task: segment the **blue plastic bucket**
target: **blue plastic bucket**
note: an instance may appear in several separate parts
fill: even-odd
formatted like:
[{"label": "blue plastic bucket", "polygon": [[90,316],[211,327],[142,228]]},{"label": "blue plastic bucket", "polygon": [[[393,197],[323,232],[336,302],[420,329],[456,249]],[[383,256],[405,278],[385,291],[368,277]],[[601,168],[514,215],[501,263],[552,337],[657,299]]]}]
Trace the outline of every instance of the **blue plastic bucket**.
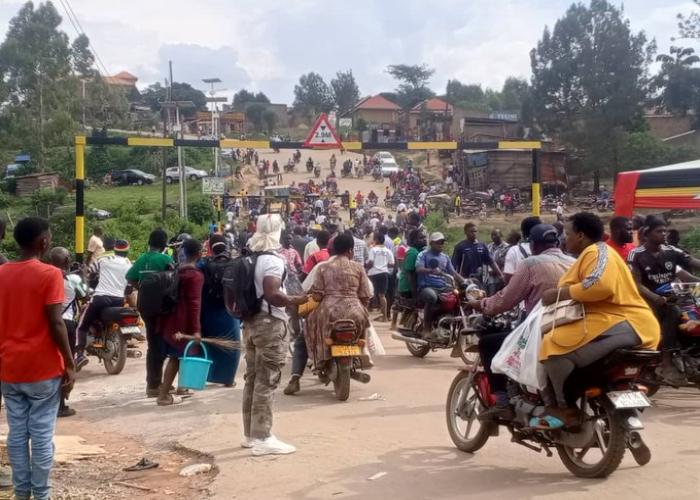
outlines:
[{"label": "blue plastic bucket", "polygon": [[196,390],[203,390],[206,384],[209,371],[213,361],[209,360],[206,346],[202,342],[200,345],[204,353],[204,358],[194,357],[188,357],[188,349],[196,342],[190,341],[186,346],[183,357],[179,358],[179,372],[178,387]]}]

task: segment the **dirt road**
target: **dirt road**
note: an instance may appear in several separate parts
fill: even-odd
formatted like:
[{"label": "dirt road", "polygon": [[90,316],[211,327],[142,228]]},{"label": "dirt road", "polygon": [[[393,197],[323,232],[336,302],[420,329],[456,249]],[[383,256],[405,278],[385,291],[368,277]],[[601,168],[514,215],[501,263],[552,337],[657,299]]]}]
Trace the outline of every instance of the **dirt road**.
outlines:
[{"label": "dirt road", "polygon": [[[254,458],[239,446],[242,425],[240,413],[242,378],[240,368],[236,388],[210,387],[179,406],[162,408],[144,397],[144,359],[129,359],[124,374],[111,378],[93,361],[80,375],[71,404],[79,411],[78,416],[59,422],[58,433],[74,433],[76,429],[89,428],[91,439],[113,451],[133,441],[146,456],[156,456],[175,445],[210,455],[219,470],[208,490],[214,498],[227,499],[289,498],[294,499],[358,498],[454,499],[467,497],[480,499],[527,498],[589,499],[597,495],[607,498],[696,499],[700,493],[697,470],[700,466],[700,446],[697,439],[697,427],[700,422],[700,392],[696,390],[662,391],[654,398],[656,406],[645,414],[645,437],[653,452],[652,462],[642,469],[628,455],[615,475],[604,481],[581,480],[570,475],[556,457],[549,458],[511,443],[506,435],[491,439],[477,455],[463,454],[453,447],[446,431],[444,405],[448,388],[461,363],[444,352],[432,353],[422,360],[410,357],[403,344],[391,339],[385,328],[379,328],[388,353],[377,360],[369,385],[353,384],[349,401],[343,404],[333,399],[332,391],[307,375],[302,381],[302,392],[295,396],[277,395],[274,433],[297,446],[299,451],[291,456]],[[133,457],[121,457],[121,463],[106,464],[90,477],[95,482],[110,480]],[[174,489],[156,481],[151,493],[134,490],[130,497],[166,498],[165,491]],[[204,498],[204,491],[184,489],[170,498]],[[376,393],[380,399],[359,401]],[[148,472],[141,474],[141,481],[148,481]],[[288,381],[288,366],[281,383]],[[387,473],[374,480],[368,479],[379,473]]]}]

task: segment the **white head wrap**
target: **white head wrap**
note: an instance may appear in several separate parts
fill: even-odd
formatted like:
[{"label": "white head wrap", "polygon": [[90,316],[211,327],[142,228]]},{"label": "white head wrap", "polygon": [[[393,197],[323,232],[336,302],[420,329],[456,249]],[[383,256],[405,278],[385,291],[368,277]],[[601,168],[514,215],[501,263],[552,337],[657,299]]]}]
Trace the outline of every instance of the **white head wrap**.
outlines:
[{"label": "white head wrap", "polygon": [[249,249],[254,252],[261,252],[275,250],[281,247],[280,239],[282,230],[284,229],[284,222],[279,214],[265,214],[258,216],[256,224],[256,231],[249,241],[248,244]]}]

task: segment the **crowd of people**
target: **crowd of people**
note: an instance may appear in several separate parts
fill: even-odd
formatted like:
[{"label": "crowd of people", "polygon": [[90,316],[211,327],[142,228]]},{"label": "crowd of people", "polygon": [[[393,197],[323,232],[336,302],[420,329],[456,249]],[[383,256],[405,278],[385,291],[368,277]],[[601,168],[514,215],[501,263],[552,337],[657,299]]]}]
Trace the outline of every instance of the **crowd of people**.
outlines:
[{"label": "crowd of people", "polygon": [[[12,263],[0,256],[0,281],[15,285],[0,287],[0,377],[9,425],[8,448],[17,498],[46,498],[53,454],[52,439],[56,417],[76,413],[64,403],[74,385],[76,375],[88,362],[85,352],[90,327],[104,308],[138,303],[134,298],[149,275],[175,269],[178,283],[176,304],[167,314],[142,314],[147,345],[145,395],[164,407],[176,405],[193,393],[176,385],[180,359],[189,339],[220,337],[242,341],[246,367],[242,414],[244,433],[242,445],[256,455],[293,453],[295,448],[272,435],[272,397],[280,382],[289,338],[293,344],[292,374],[283,393],[290,396],[301,392],[301,380],[310,358],[317,368],[330,358],[326,338],[334,321],[351,318],[362,336],[372,322],[390,322],[393,330],[401,319],[391,305],[398,300],[409,300],[424,307],[424,337],[432,336],[431,321],[442,290],[469,279],[480,284],[487,298],[469,302],[472,309],[491,316],[519,307],[526,316],[540,300],[546,305],[571,298],[586,304],[586,327],[573,323],[544,338],[541,356],[550,384],[546,395],[547,413],[532,424],[546,429],[569,425],[575,416],[564,397],[563,383],[574,368],[588,365],[620,346],[657,347],[661,323],[664,347],[664,375],[672,382],[684,373],[676,334],[680,312],[668,299],[665,290],[673,280],[700,281],[692,272],[700,270],[700,262],[678,246],[679,235],[660,217],[612,218],[607,234],[598,216],[583,212],[549,226],[538,217],[525,217],[518,232],[505,235],[494,227],[488,245],[478,240],[476,223],[464,224],[464,240],[455,245],[451,256],[444,252],[446,236],[425,228],[420,175],[397,183],[418,183],[417,205],[400,203],[395,218],[377,207],[377,194],[343,193],[340,207],[327,198],[291,206],[286,215],[253,213],[246,225],[237,229],[235,223],[243,218],[242,205],[231,207],[232,216],[224,229],[214,223],[203,243],[186,234],[169,237],[161,228],[150,232],[147,251],[131,262],[129,242],[95,228],[87,247],[86,266],[76,269],[66,248],[51,247],[51,231],[46,220],[30,217],[17,222],[12,233],[21,253]],[[255,256],[252,284],[259,308],[241,323],[226,302],[221,271],[239,254]],[[490,363],[507,334],[486,337],[479,347],[498,403],[479,418],[512,418],[504,377],[491,372]],[[213,364],[208,382],[234,387],[240,352],[210,349]],[[346,224],[338,213],[343,206],[351,212]],[[4,237],[5,224],[0,220],[0,238]]]}]

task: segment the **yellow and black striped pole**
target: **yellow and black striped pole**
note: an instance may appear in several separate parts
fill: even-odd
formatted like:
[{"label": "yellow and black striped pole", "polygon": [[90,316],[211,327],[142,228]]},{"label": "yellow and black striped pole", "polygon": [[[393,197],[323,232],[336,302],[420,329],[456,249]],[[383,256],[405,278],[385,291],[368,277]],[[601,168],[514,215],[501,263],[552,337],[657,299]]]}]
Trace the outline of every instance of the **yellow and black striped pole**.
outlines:
[{"label": "yellow and black striped pole", "polygon": [[539,150],[534,148],[532,150],[532,216],[540,216],[541,202],[539,156]]},{"label": "yellow and black striped pole", "polygon": [[76,136],[75,141],[75,182],[76,204],[75,227],[75,250],[77,262],[83,262],[85,230],[84,199],[84,190],[85,168],[84,162],[85,154],[86,136]]}]

